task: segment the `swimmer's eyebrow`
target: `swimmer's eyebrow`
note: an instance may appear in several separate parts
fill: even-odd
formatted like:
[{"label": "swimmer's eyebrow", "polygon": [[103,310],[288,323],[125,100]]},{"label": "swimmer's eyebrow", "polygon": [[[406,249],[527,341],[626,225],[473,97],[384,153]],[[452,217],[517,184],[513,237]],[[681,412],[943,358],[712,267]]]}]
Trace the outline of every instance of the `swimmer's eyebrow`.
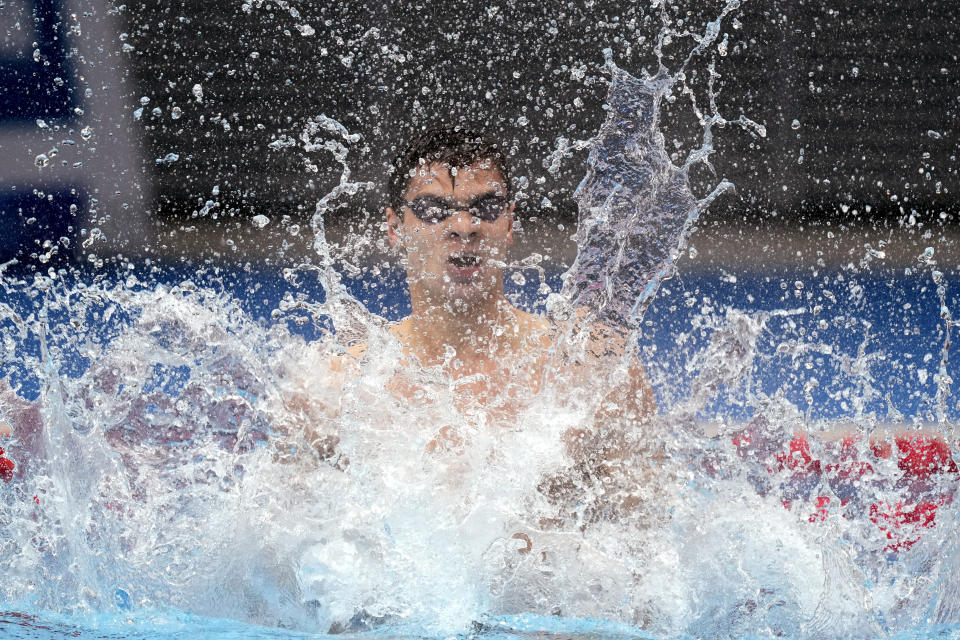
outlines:
[{"label": "swimmer's eyebrow", "polygon": [[430,206],[445,207],[448,201],[444,197],[429,195],[421,195],[408,202],[411,204],[416,203],[420,203],[425,206]]},{"label": "swimmer's eyebrow", "polygon": [[451,198],[432,195],[426,195],[419,196],[410,201],[410,204],[417,203],[422,206],[431,207],[452,207],[468,209],[474,208],[488,200],[501,200],[505,198],[494,190],[477,195],[464,204],[456,201]]},{"label": "swimmer's eyebrow", "polygon": [[486,201],[491,200],[505,200],[506,198],[502,195],[496,191],[491,191],[479,195],[475,197],[470,201],[469,206],[474,207]]}]

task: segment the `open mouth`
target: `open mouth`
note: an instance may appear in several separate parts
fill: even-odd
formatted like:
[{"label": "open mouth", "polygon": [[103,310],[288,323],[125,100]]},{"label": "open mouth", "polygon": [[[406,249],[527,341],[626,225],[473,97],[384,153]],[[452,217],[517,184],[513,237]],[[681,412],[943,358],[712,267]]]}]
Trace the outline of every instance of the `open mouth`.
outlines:
[{"label": "open mouth", "polygon": [[449,256],[447,262],[447,273],[453,282],[457,282],[463,284],[476,284],[476,279],[480,274],[483,261],[481,256],[471,253],[456,253]]},{"label": "open mouth", "polygon": [[472,254],[461,253],[451,255],[448,259],[449,263],[459,269],[470,269],[481,266],[481,259],[479,256]]}]

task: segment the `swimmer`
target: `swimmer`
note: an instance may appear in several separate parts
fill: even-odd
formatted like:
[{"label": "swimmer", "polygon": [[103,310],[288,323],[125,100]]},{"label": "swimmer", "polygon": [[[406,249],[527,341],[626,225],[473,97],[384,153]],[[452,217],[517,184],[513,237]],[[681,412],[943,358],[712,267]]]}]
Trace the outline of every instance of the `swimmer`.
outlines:
[{"label": "swimmer", "polygon": [[[446,366],[451,377],[475,379],[464,390],[485,404],[500,404],[507,393],[508,407],[539,392],[550,371],[544,371],[548,354],[559,331],[544,318],[519,309],[509,302],[503,292],[504,262],[514,239],[514,204],[506,158],[497,144],[481,133],[437,124],[417,136],[397,161],[389,186],[390,205],[384,210],[389,244],[401,252],[411,296],[412,314],[391,328],[407,354],[425,366]],[[639,362],[635,364],[628,389],[621,389],[625,403],[619,409],[642,420],[654,411],[653,395]],[[589,351],[595,358],[622,353],[625,345],[612,331],[593,326]]]},{"label": "swimmer", "polygon": [[[412,313],[389,328],[402,347],[405,366],[441,368],[465,399],[484,408],[492,424],[509,424],[558,374],[556,360],[549,362],[561,330],[545,318],[517,308],[504,295],[504,262],[514,239],[514,202],[506,156],[498,145],[484,134],[457,126],[433,125],[417,135],[399,157],[389,181],[385,223],[388,242],[400,254],[410,292]],[[654,397],[641,363],[635,359],[622,385],[608,390],[595,419],[599,422],[628,419],[642,423],[655,413]],[[579,327],[589,335],[584,357],[565,361],[562,373],[569,384],[588,389],[597,368],[623,355],[627,342],[614,331],[599,325]],[[455,449],[462,441],[453,426],[436,424],[435,437],[426,447],[429,453]],[[591,439],[594,455],[597,442],[579,429],[567,433],[570,450],[587,458],[586,442]],[[354,345],[348,357],[332,363],[333,372],[344,376],[357,371],[348,360],[362,356],[366,345]],[[411,398],[418,390],[397,380],[387,388],[396,395]],[[324,457],[333,455],[336,438],[325,437],[313,441]],[[311,415],[309,395],[300,395],[291,406]],[[600,443],[601,459],[617,455],[612,442]],[[325,418],[334,417],[335,410],[324,409]]]}]

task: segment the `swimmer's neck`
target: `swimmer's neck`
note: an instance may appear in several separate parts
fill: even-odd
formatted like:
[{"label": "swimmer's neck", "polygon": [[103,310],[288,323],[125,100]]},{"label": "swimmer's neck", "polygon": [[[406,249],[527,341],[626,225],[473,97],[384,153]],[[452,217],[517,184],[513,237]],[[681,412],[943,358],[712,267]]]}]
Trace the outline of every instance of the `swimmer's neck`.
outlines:
[{"label": "swimmer's neck", "polygon": [[428,366],[444,363],[448,357],[448,348],[455,350],[457,359],[466,364],[484,362],[502,355],[514,347],[514,331],[508,330],[516,324],[516,309],[501,294],[479,304],[461,307],[451,304],[431,304],[426,301],[414,301],[412,314],[397,325],[394,334],[421,363]]}]

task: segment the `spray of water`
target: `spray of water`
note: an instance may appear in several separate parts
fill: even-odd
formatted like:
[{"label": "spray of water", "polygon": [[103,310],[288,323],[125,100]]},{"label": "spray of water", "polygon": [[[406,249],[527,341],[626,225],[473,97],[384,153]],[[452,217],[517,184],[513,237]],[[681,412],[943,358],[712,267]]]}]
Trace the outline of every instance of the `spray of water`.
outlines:
[{"label": "spray of water", "polygon": [[[714,127],[723,124],[711,85],[708,110],[700,111],[683,73],[718,38],[720,22],[739,6],[734,0],[700,34],[663,28],[656,52],[670,39],[693,38],[696,43],[680,69],[638,78],[617,67],[608,52],[609,112],[590,146],[587,174],[579,188],[578,258],[547,305],[559,335],[540,393],[500,406],[464,401],[463,384],[438,367],[412,366],[384,321],[370,314],[345,289],[325,234],[324,218],[338,202],[370,186],[353,181],[346,157],[359,138],[328,116],[311,119],[300,138],[305,153],[331,153],[343,169],[338,185],[318,202],[311,222],[317,258],[284,272],[291,284],[315,277],[326,293],[323,302],[290,295],[278,304],[268,325],[256,322],[213,282],[166,285],[141,274],[81,279],[70,273],[39,274],[31,281],[2,278],[10,303],[0,302],[4,363],[9,373],[0,408],[16,432],[4,445],[19,467],[0,495],[0,598],[14,606],[70,614],[181,611],[322,632],[391,625],[430,634],[457,632],[514,614],[610,619],[666,635],[876,635],[928,621],[955,622],[957,588],[949,474],[905,474],[894,457],[876,457],[863,436],[882,422],[868,407],[877,394],[871,382],[878,357],[867,342],[853,355],[789,332],[802,309],[704,314],[688,332],[710,336],[705,349],[688,352],[689,389],[654,419],[593,420],[610,390],[622,384],[637,356],[645,312],[664,282],[671,278],[700,213],[732,185],[722,180],[703,198],[691,193],[689,170],[710,160]],[[753,376],[761,365],[814,353],[835,365],[853,387],[851,416],[839,423],[861,439],[842,443],[815,439],[784,451],[793,433],[821,427],[780,390],[765,388]],[[680,166],[671,161],[660,129],[661,101],[676,87],[690,97],[704,134]],[[576,365],[597,325],[626,344],[585,382]],[[941,272],[933,271],[946,330],[937,384],[938,422],[946,427],[951,319]],[[322,337],[309,342],[289,330],[286,321],[306,316]],[[718,422],[707,419],[718,399],[732,399],[742,415]],[[925,504],[936,504],[939,527],[922,531]],[[436,446],[443,426],[458,434],[446,446]],[[583,432],[580,450],[567,446],[567,433]],[[764,129],[743,116],[734,122],[761,135]],[[651,367],[658,388],[672,383]],[[537,268],[537,259],[525,259],[516,269]]]}]

